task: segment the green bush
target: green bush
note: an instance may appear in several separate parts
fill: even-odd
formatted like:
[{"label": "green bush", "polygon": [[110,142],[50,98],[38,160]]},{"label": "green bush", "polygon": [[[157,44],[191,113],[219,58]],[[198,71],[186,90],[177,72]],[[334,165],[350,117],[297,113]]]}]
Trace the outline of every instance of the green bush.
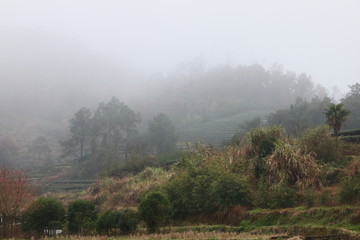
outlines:
[{"label": "green bush", "polygon": [[342,184],[340,188],[338,193],[339,201],[342,203],[354,203],[360,200],[360,175],[354,176],[356,177],[346,179]]},{"label": "green bush", "polygon": [[122,211],[121,210],[119,217],[119,227],[122,233],[127,234],[131,233],[135,231],[140,221],[140,216],[138,212],[134,210],[130,209],[126,209]]},{"label": "green bush", "polygon": [[140,221],[140,216],[138,212],[134,210],[128,209],[126,209],[119,212],[120,211],[107,211],[99,216],[96,225],[97,232],[100,234],[104,234],[108,235],[117,234],[119,230],[124,234],[128,234],[134,232],[136,229]]},{"label": "green bush", "polygon": [[215,180],[211,187],[211,195],[213,203],[211,204],[218,210],[225,210],[237,205],[246,206],[251,206],[251,201],[250,194],[247,188],[245,181],[239,176],[235,174],[228,173],[221,176]]},{"label": "green bush", "polygon": [[311,189],[307,189],[304,194],[304,200],[305,206],[309,208],[314,206],[315,204],[316,199],[316,195],[314,191]]},{"label": "green bush", "polygon": [[112,234],[112,230],[115,230],[115,234],[117,229],[120,217],[120,212],[114,211],[106,211],[105,213],[101,214],[97,220],[96,225],[96,229],[99,234],[103,234],[110,235]]},{"label": "green bush", "polygon": [[23,231],[31,231],[31,230],[35,231],[40,235],[44,234],[44,230],[53,230],[60,229],[64,223],[65,219],[65,210],[62,204],[59,200],[52,198],[47,198],[41,197],[32,203],[29,207],[23,214],[21,219],[22,227]]},{"label": "green bush", "polygon": [[148,231],[151,233],[158,231],[159,227],[168,225],[170,223],[172,212],[172,208],[170,203],[166,195],[162,193],[158,192],[150,192],[140,203],[138,209],[140,214],[142,218],[145,222],[147,226]]},{"label": "green bush", "polygon": [[296,205],[296,191],[293,189],[285,185],[279,185],[281,186],[276,186],[272,189],[271,196],[271,201],[270,206],[273,208],[287,208],[292,207]]},{"label": "green bush", "polygon": [[270,201],[271,203],[269,196],[270,190],[269,192],[269,187],[264,180],[265,179],[260,179],[258,182],[256,191],[254,195],[254,197],[255,205],[260,208],[269,208],[270,206]]},{"label": "green bush", "polygon": [[191,214],[191,210],[196,208],[192,207],[194,200],[192,197],[192,190],[194,186],[193,181],[195,180],[187,174],[183,174],[185,175],[177,176],[167,183],[164,188],[168,196],[170,201],[173,208],[173,214],[174,218],[185,218]]},{"label": "green bush", "polygon": [[321,126],[316,128],[306,131],[300,139],[300,142],[303,149],[308,153],[312,152],[315,153],[317,159],[323,162],[328,163],[340,163],[343,161],[344,157],[340,151],[341,147],[341,142],[332,136],[327,126]]},{"label": "green bush", "polygon": [[68,222],[68,229],[71,234],[79,233],[86,234],[90,233],[95,227],[96,224],[97,214],[94,203],[88,200],[84,200],[80,199],[81,200],[76,200],[70,203],[68,210],[67,218]]}]

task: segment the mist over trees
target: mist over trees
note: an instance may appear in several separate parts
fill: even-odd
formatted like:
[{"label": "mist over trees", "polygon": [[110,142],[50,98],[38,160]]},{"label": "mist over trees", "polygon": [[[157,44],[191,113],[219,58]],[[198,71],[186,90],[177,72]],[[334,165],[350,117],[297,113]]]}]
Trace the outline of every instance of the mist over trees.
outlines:
[{"label": "mist over trees", "polygon": [[[284,70],[281,64],[266,68],[258,64],[234,66],[229,64],[207,67],[202,63],[193,62],[183,65],[166,75],[142,76],[142,83],[132,84],[128,82],[124,85],[122,83],[135,78],[135,75],[128,74],[128,79],[119,79],[117,82],[111,78],[99,85],[92,77],[89,81],[83,79],[77,83],[77,87],[69,87],[70,81],[74,78],[64,79],[61,82],[54,81],[45,85],[41,92],[29,91],[27,97],[37,99],[42,102],[41,105],[45,115],[41,114],[35,117],[20,108],[18,121],[12,121],[17,114],[14,108],[11,117],[5,117],[2,123],[5,129],[11,129],[1,134],[2,139],[13,139],[0,142],[1,163],[9,166],[15,163],[33,169],[33,162],[49,169],[54,164],[72,162],[87,169],[80,170],[78,174],[91,176],[110,162],[154,161],[148,158],[150,151],[156,155],[174,152],[177,146],[183,146],[188,142],[200,141],[218,145],[223,141],[231,138],[239,129],[242,131],[241,136],[251,128],[251,118],[256,126],[282,125],[289,134],[297,135],[306,129],[322,124],[326,121],[322,113],[325,107],[333,101],[328,97],[325,87],[314,83],[310,75],[300,74]],[[356,127],[360,117],[357,105],[358,85],[351,86],[350,92],[341,100],[352,113],[345,127]],[[117,96],[108,102],[101,102],[109,98],[109,93],[115,93],[112,96]],[[241,130],[240,126],[249,123],[250,128]],[[29,101],[29,104],[22,107],[29,108],[32,103],[37,108],[37,103]],[[57,95],[50,97],[50,93],[57,89]],[[37,86],[47,80],[37,80]],[[47,99],[54,99],[55,105],[52,100],[48,104],[45,103]],[[69,129],[66,123],[70,118]],[[89,87],[89,92],[82,94]],[[14,151],[14,154],[9,155],[9,151]],[[19,152],[16,149],[27,149]],[[19,103],[27,99],[19,99]],[[59,142],[63,142],[60,150]]]},{"label": "mist over trees", "polygon": [[100,103],[98,107],[93,113],[88,109],[84,107],[75,113],[74,117],[69,122],[71,135],[70,139],[62,143],[63,151],[65,157],[69,157],[74,160],[76,164],[86,171],[85,175],[93,175],[106,164],[116,161],[122,158],[127,161],[129,146],[137,135],[137,126],[141,120],[140,115],[136,113],[126,105],[121,102],[117,98],[113,97],[108,103]]},{"label": "mist over trees", "polygon": [[350,90],[346,95],[341,101],[344,105],[344,108],[349,110],[351,113],[349,120],[346,124],[345,127],[350,128],[358,128],[360,125],[360,83],[357,83],[350,86],[349,85]]},{"label": "mist over trees", "polygon": [[[246,66],[239,65],[235,67],[228,65],[214,67],[207,70],[191,70],[191,66],[179,73],[171,75],[168,77],[170,82],[163,92],[159,94],[153,104],[159,108],[159,111],[167,113],[172,118],[177,120],[176,123],[182,125],[194,122],[203,122],[211,120],[224,118],[245,112],[260,110],[266,110],[271,111],[286,107],[298,98],[309,99],[316,96],[323,98],[326,94],[325,89],[319,85],[315,85],[310,76],[304,73],[300,74],[284,71],[281,66],[275,65],[269,69],[266,69],[262,66],[258,64]],[[172,79],[176,79],[176,81],[170,81]]]}]

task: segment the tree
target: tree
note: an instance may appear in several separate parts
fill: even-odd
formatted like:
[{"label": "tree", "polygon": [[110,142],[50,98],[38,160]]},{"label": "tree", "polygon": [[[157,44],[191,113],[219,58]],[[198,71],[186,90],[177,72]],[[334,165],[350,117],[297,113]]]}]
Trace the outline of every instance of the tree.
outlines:
[{"label": "tree", "polygon": [[91,127],[92,115],[91,111],[87,108],[84,107],[75,113],[74,117],[69,122],[70,131],[71,137],[70,139],[62,143],[63,151],[66,156],[72,156],[79,160],[83,160],[85,156],[85,150],[90,142],[90,131]]},{"label": "tree", "polygon": [[68,222],[68,228],[69,232],[73,234],[76,233],[80,233],[85,234],[89,233],[89,231],[93,230],[95,227],[97,217],[97,213],[95,209],[95,204],[92,202],[88,200],[83,200],[79,199],[81,200],[76,200],[70,203],[69,207],[68,208],[67,218]]},{"label": "tree", "polygon": [[172,207],[166,195],[162,193],[158,192],[150,192],[140,203],[138,209],[140,214],[145,222],[147,226],[148,231],[151,233],[158,231],[159,227],[168,225],[172,214]]},{"label": "tree", "polygon": [[336,104],[332,103],[328,105],[324,112],[326,119],[327,124],[331,127],[333,128],[335,135],[338,134],[338,133],[343,126],[347,119],[350,114],[350,111],[346,109],[343,108],[344,104],[340,103],[341,104]]},{"label": "tree", "polygon": [[134,210],[130,209],[123,209],[125,210],[121,211],[119,221],[119,227],[122,232],[126,234],[128,234],[135,231],[137,227],[137,225],[140,221],[140,217],[138,212]]},{"label": "tree", "polygon": [[114,96],[109,103],[100,103],[94,114],[87,108],[81,108],[69,122],[70,132],[71,134],[70,139],[62,143],[64,156],[72,158],[78,166],[77,173],[82,177],[96,175],[105,165],[109,165],[123,159],[128,160],[129,147],[137,135],[137,125],[141,120],[140,115],[136,113],[126,105],[118,100]]},{"label": "tree", "polygon": [[357,83],[348,87],[350,87],[350,92],[346,94],[345,98],[341,99],[341,101],[348,110],[351,111],[351,115],[348,122],[347,127],[352,128],[358,128],[360,125],[360,83]]},{"label": "tree", "polygon": [[120,218],[120,212],[114,211],[106,211],[100,215],[97,221],[96,226],[97,232],[100,234],[104,234],[109,235],[111,234],[113,230],[115,230],[115,234],[118,227],[118,223]]},{"label": "tree", "polygon": [[116,234],[119,229],[120,229],[123,234],[128,234],[136,230],[137,226],[137,225],[140,221],[140,217],[138,212],[134,210],[130,209],[125,209],[120,212],[118,211],[107,211],[99,216],[96,226],[97,232],[100,234],[108,234],[106,235]]},{"label": "tree", "polygon": [[247,206],[251,206],[251,201],[249,192],[245,183],[245,180],[240,177],[236,174],[227,173],[229,174],[224,174],[219,176],[213,183],[211,187],[211,192],[213,199],[213,205],[219,210],[224,210],[228,209],[237,205]]},{"label": "tree", "polygon": [[125,161],[128,157],[128,146],[130,142],[137,134],[137,126],[141,121],[141,117],[125,104],[121,102],[117,98],[113,97],[109,103],[101,103],[95,113],[94,118],[95,123],[100,135],[102,147],[109,151],[109,150],[115,152],[115,156],[121,147],[125,150]]},{"label": "tree", "polygon": [[178,137],[175,128],[170,119],[168,116],[162,113],[160,113],[154,117],[148,124],[149,128],[148,129],[149,143],[154,149],[158,154],[173,152],[176,148],[176,144]]},{"label": "tree", "polygon": [[20,171],[11,171],[3,168],[0,172],[0,215],[2,219],[3,230],[2,235],[4,238],[12,228],[18,221],[21,213],[33,198],[34,190],[29,182],[25,173]]},{"label": "tree", "polygon": [[24,231],[30,231],[32,230],[37,232],[37,234],[42,235],[45,233],[44,230],[55,230],[61,228],[65,220],[65,210],[61,202],[54,198],[49,198],[41,197],[31,204],[29,208],[26,210],[22,216],[22,226]]}]

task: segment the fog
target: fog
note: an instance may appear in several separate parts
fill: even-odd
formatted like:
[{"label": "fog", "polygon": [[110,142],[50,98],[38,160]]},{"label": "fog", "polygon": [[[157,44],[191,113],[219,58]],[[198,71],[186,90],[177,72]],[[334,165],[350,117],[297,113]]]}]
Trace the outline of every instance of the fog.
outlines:
[{"label": "fog", "polygon": [[[170,106],[161,106],[161,98],[166,96],[170,99],[169,88],[176,95],[187,87],[196,86],[200,88],[206,83],[206,76],[215,79],[221,79],[220,72],[227,67],[236,75],[237,66],[250,66],[258,64],[270,71],[274,65],[281,65],[285,76],[289,71],[295,79],[302,73],[316,85],[325,87],[331,96],[334,86],[341,91],[334,96],[339,97],[348,90],[348,85],[355,84],[360,78],[358,67],[360,60],[360,30],[357,26],[360,19],[358,1],[288,1],[284,0],[268,1],[168,1],[164,0],[146,1],[91,1],[87,0],[39,1],[1,0],[0,5],[0,104],[2,116],[23,116],[65,124],[75,111],[82,106],[95,107],[100,101],[108,101],[113,95],[143,113],[145,121],[159,111],[169,111]],[[185,109],[184,104],[177,102],[172,106],[181,105]],[[191,84],[198,79],[202,79],[199,83]],[[204,90],[201,94],[212,94]]]}]

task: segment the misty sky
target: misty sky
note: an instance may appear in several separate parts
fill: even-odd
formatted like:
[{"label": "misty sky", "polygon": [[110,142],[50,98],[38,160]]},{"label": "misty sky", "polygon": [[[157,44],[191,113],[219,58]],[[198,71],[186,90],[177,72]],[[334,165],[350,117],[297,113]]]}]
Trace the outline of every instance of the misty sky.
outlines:
[{"label": "misty sky", "polygon": [[[37,55],[44,42],[57,39],[56,50],[49,47],[50,51],[70,51],[74,56],[69,61],[87,61],[91,57],[107,60],[102,64],[127,65],[149,74],[157,72],[165,73],[173,70],[179,63],[200,59],[209,65],[229,63],[233,65],[259,63],[267,67],[275,63],[282,64],[286,70],[310,74],[315,82],[323,85],[329,89],[336,85],[345,93],[348,85],[360,82],[360,1],[356,0],[254,0],[225,0],[221,1],[203,0],[122,0],[117,1],[105,0],[0,0],[0,50],[7,54],[0,54],[0,63],[6,63],[5,56],[15,62],[22,59],[22,49],[26,49],[24,54]],[[73,49],[83,49],[78,52]],[[39,74],[34,69],[33,74]],[[29,60],[33,56],[26,56]],[[1,82],[8,80],[1,78]],[[22,70],[16,69],[14,73]]]}]

